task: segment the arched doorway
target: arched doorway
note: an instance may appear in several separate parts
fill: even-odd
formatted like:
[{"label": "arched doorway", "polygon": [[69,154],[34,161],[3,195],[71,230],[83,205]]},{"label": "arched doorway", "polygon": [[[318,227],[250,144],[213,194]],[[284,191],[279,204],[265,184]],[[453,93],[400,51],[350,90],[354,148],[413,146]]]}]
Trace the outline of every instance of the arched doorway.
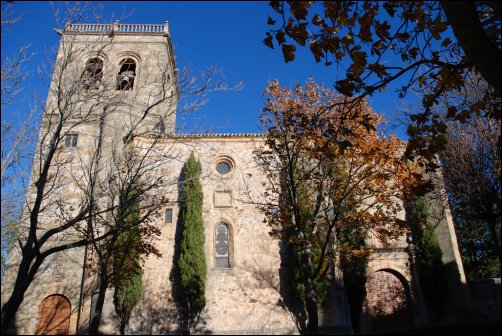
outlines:
[{"label": "arched doorway", "polygon": [[371,331],[377,331],[402,328],[404,327],[413,326],[412,317],[410,307],[410,293],[408,285],[406,281],[400,273],[386,269],[377,271],[368,277],[366,285],[366,305],[370,321]]},{"label": "arched doorway", "polygon": [[51,295],[45,298],[40,305],[38,323],[35,334],[40,335],[68,335],[69,333],[70,318],[71,312],[71,305],[69,300],[64,295],[54,294],[56,295]]}]

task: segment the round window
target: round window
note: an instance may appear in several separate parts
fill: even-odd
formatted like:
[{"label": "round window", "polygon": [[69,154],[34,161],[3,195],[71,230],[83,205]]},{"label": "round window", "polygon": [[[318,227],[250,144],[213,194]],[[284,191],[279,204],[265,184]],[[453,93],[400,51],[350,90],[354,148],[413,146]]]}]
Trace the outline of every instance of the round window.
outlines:
[{"label": "round window", "polygon": [[223,175],[229,173],[231,169],[231,165],[227,162],[224,161],[217,163],[216,168],[217,172]]}]

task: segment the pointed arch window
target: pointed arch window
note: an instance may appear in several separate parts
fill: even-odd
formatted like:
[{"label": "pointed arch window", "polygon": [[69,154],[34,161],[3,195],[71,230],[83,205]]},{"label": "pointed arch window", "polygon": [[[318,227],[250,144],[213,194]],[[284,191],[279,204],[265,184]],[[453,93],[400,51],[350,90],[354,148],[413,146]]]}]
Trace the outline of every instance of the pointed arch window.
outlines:
[{"label": "pointed arch window", "polygon": [[230,252],[231,254],[230,248],[231,244],[230,243],[230,234],[228,225],[223,223],[219,223],[216,227],[215,232],[215,268],[231,268],[230,259]]},{"label": "pointed arch window", "polygon": [[119,72],[117,76],[117,83],[116,90],[129,90],[133,89],[134,83],[134,79],[136,75],[136,62],[131,58],[126,58],[119,63],[120,68]]},{"label": "pointed arch window", "polygon": [[88,60],[86,64],[85,69],[81,77],[81,81],[82,85],[85,90],[91,89],[95,89],[99,88],[102,80],[103,74],[103,61],[99,58],[93,58]]}]

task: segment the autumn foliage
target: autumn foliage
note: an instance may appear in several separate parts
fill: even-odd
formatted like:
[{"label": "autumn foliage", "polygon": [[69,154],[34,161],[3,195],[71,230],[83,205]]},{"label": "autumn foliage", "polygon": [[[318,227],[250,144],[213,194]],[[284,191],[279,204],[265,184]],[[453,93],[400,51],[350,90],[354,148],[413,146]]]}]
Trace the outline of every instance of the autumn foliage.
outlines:
[{"label": "autumn foliage", "polygon": [[377,132],[376,128],[382,121],[381,117],[363,101],[350,110],[342,103],[338,109],[330,108],[334,103],[346,101],[346,97],[308,80],[304,86],[298,85],[291,90],[280,86],[276,80],[265,89],[266,105],[260,119],[266,133],[266,149],[256,150],[256,159],[268,177],[269,186],[264,196],[268,200],[262,207],[271,230],[271,235],[291,244],[299,254],[300,272],[305,294],[304,302],[308,317],[307,330],[315,333],[318,327],[316,290],[318,282],[327,275],[339,254],[363,254],[368,252],[364,246],[355,247],[350,244],[341,244],[336,234],[347,227],[360,228],[364,236],[375,234],[382,239],[393,239],[403,234],[405,227],[402,202],[422,180],[414,163],[403,161],[400,156],[404,149],[404,143],[392,135],[388,138]]},{"label": "autumn foliage", "polygon": [[467,101],[460,96],[455,105],[449,107],[447,117],[451,120],[464,120],[470,116],[486,113],[488,117],[500,120],[501,70],[501,41],[500,37],[501,11],[500,1],[327,1],[322,2],[308,1],[270,1],[269,6],[273,9],[267,20],[269,28],[263,43],[270,48],[280,46],[285,62],[293,61],[298,47],[308,49],[317,63],[323,61],[325,65],[337,65],[335,87],[338,92],[359,99],[378,93],[394,83],[401,99],[413,88],[422,98],[423,109],[412,116],[413,125],[407,130],[417,153],[431,160],[433,155],[445,145],[446,123],[432,113],[432,107],[438,104],[442,95],[461,92],[465,86],[467,74],[474,72],[488,83],[491,88],[475,101]]}]

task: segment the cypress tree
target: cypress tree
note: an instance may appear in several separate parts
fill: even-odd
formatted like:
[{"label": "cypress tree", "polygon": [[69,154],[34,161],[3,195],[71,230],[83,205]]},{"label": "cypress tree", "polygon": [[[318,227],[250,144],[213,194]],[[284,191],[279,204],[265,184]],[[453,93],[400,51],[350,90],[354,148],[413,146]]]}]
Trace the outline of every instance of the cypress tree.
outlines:
[{"label": "cypress tree", "polygon": [[183,196],[183,206],[181,216],[182,225],[183,229],[180,247],[180,255],[178,263],[180,272],[180,285],[185,302],[185,306],[189,317],[191,321],[200,314],[206,303],[205,292],[205,282],[207,270],[206,260],[204,250],[205,236],[202,215],[203,196],[202,187],[199,179],[201,171],[201,165],[192,152],[186,164],[184,174],[184,181],[182,190]]}]

